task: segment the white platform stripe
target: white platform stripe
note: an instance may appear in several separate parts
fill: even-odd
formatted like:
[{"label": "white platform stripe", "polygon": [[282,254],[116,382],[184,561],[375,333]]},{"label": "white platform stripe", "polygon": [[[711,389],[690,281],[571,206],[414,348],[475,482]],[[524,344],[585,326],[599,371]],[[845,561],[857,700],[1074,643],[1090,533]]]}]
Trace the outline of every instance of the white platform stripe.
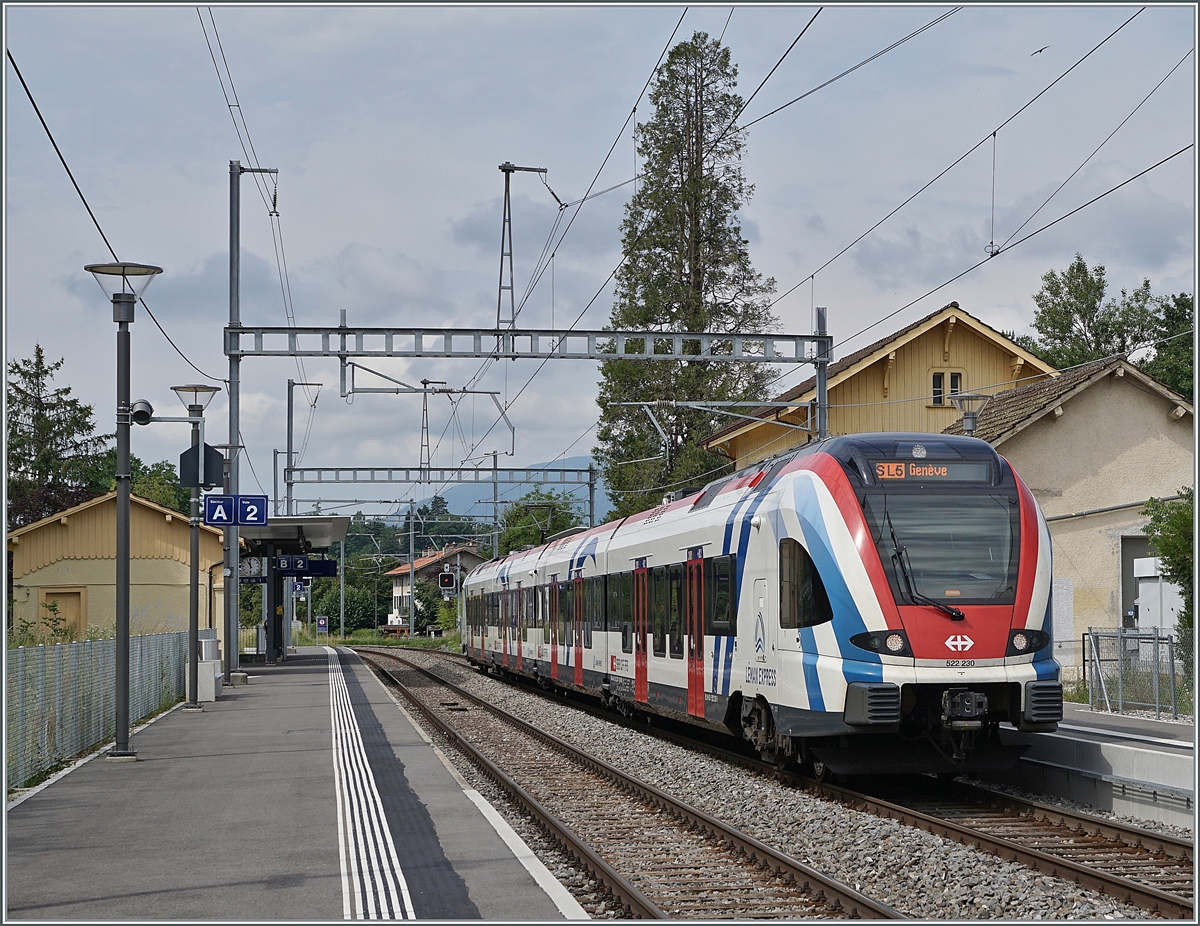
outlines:
[{"label": "white platform stripe", "polygon": [[415,919],[410,895],[398,858],[379,794],[365,751],[336,649],[325,647],[328,656],[332,737],[344,919]]}]

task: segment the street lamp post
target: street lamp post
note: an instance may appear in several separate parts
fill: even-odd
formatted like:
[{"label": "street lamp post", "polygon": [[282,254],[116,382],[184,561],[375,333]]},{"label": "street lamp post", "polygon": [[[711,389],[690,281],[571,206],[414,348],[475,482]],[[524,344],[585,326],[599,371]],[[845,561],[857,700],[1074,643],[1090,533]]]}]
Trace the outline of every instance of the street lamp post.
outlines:
[{"label": "street lamp post", "polygon": [[[116,501],[115,670],[115,743],[107,758],[125,761],[136,760],[136,753],[129,745],[129,635],[130,533],[130,425],[135,413],[130,406],[130,325],[134,320],[136,302],[153,277],[162,272],[162,268],[151,265],[116,262],[86,265],[84,269],[92,274],[112,301],[114,322],[118,324],[117,348],[116,473]],[[136,412],[148,420],[150,411]]]},{"label": "street lamp post", "polygon": [[190,546],[189,589],[189,673],[187,701],[182,710],[191,712],[202,710],[198,697],[199,561],[200,485],[211,482],[213,474],[205,474],[205,451],[201,428],[205,408],[219,389],[202,383],[171,387],[187,409],[188,418],[192,420],[192,446],[197,448],[197,485],[190,488]]}]

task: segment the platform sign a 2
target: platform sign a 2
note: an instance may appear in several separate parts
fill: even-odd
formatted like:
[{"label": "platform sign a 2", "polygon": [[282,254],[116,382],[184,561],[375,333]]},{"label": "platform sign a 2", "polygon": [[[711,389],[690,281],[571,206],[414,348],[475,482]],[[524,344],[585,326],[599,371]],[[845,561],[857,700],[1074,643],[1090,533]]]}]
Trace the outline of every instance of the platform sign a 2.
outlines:
[{"label": "platform sign a 2", "polygon": [[204,497],[204,524],[217,527],[236,526],[267,526],[268,520],[267,497],[254,495],[229,495],[211,494]]}]

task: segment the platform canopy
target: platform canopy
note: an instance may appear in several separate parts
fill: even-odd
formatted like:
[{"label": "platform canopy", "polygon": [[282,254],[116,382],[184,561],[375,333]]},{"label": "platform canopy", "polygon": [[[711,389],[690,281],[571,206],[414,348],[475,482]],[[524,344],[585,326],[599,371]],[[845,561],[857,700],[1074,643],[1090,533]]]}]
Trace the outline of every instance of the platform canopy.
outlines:
[{"label": "platform canopy", "polygon": [[328,551],[332,543],[344,541],[351,520],[349,516],[308,515],[300,516],[271,517],[268,526],[244,526],[239,529],[239,536],[246,544],[251,555],[266,555],[268,543],[274,543],[276,554],[298,554]]}]

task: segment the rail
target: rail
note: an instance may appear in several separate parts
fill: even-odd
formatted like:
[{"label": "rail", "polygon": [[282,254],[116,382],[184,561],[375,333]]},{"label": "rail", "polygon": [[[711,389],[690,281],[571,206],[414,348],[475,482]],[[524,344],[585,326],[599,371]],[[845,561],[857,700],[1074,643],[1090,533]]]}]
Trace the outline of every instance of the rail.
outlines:
[{"label": "rail", "polygon": [[[615,783],[630,795],[680,818],[688,826],[709,835],[793,880],[801,889],[808,887],[853,918],[900,919],[906,918],[893,909],[775,850],[764,843],[676,799],[657,788],[632,776],[544,731],[501,710],[432,672],[407,661],[394,653],[355,648],[386,674],[387,670],[371,657],[387,657],[451,690],[455,695],[490,712],[527,735],[535,738]],[[533,797],[484,757],[389,674],[393,681],[425,716],[456,743],[470,747],[465,751],[512,795],[524,804]],[[558,821],[547,820],[552,814],[539,804],[529,809],[599,878],[608,884],[607,864],[586,846],[580,845],[577,836]],[[633,901],[646,905],[641,916],[659,918],[666,916],[650,898],[636,897],[642,893],[627,881],[611,888],[634,911]]]}]

